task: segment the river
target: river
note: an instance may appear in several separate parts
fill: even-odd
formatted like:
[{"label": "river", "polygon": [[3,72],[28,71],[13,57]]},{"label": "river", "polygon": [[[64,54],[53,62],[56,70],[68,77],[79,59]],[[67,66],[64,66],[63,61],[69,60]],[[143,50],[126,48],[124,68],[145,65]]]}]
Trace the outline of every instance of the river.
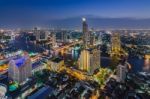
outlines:
[{"label": "river", "polygon": [[[131,71],[134,72],[146,71],[150,71],[150,60],[148,59],[141,58],[143,59],[138,58],[134,57],[136,58],[131,57],[133,58],[129,57],[128,60],[128,61],[132,67]],[[108,57],[101,57],[101,65],[102,67],[106,67],[110,65],[110,62],[112,60]]]}]

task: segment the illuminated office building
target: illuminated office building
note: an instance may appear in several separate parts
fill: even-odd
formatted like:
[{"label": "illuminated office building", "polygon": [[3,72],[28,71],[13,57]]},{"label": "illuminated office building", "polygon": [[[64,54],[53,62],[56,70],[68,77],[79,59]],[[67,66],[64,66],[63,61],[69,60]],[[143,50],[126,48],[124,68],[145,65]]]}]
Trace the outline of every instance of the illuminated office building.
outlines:
[{"label": "illuminated office building", "polygon": [[63,42],[67,42],[67,31],[62,31],[61,34],[61,41]]},{"label": "illuminated office building", "polygon": [[121,50],[121,46],[120,37],[119,33],[114,33],[112,34],[111,43],[111,54],[114,55],[119,55]]},{"label": "illuminated office building", "polygon": [[123,82],[124,82],[124,81],[126,77],[126,75],[128,71],[128,65],[125,61],[124,63],[120,63],[117,67],[117,77],[118,81]]},{"label": "illuminated office building", "polygon": [[34,34],[36,38],[37,41],[47,40],[49,32],[47,31],[41,30],[37,28],[34,28]]},{"label": "illuminated office building", "polygon": [[92,49],[86,49],[82,50],[80,56],[78,60],[79,69],[85,71],[89,74],[93,74],[96,69],[100,68],[100,50],[96,48]]},{"label": "illuminated office building", "polygon": [[10,60],[9,64],[8,77],[12,78],[14,80],[19,82],[20,83],[21,83],[26,80],[26,78],[30,77],[32,74],[32,68],[31,61],[28,55],[23,55],[25,56],[21,56],[15,59]]},{"label": "illuminated office building", "polygon": [[54,48],[57,44],[56,43],[56,34],[54,32],[52,35],[52,45]]},{"label": "illuminated office building", "polygon": [[90,46],[90,44],[93,45],[94,45],[94,35],[91,34],[93,34],[92,32],[94,31],[90,30],[92,31],[88,31],[88,26],[86,22],[86,20],[84,17],[82,20],[83,24],[82,22],[83,26],[83,40],[84,48],[81,52],[80,56],[78,60],[78,66],[80,67],[77,67],[81,70],[85,71],[89,74],[93,74],[96,69],[100,68],[100,49],[98,48],[90,48],[89,44]]},{"label": "illuminated office building", "polygon": [[92,28],[89,32],[90,34],[90,44],[91,46],[95,44],[95,36],[93,32],[93,30]]},{"label": "illuminated office building", "polygon": [[90,61],[90,54],[88,50],[82,50],[78,61],[79,61],[79,69],[82,70],[87,71],[89,69]]},{"label": "illuminated office building", "polygon": [[35,36],[36,40],[39,40],[40,36],[40,31],[36,26],[33,31]]}]

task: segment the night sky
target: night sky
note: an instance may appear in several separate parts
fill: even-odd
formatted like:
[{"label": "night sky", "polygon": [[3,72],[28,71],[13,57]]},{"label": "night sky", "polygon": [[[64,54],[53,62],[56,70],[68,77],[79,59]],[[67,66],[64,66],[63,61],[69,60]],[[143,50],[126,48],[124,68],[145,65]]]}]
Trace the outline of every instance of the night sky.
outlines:
[{"label": "night sky", "polygon": [[150,18],[150,0],[0,0],[0,26],[12,24],[18,24],[20,25],[32,23],[48,21],[50,20],[68,18],[78,16],[82,16],[89,15],[97,17],[117,18],[127,17],[138,18]]}]

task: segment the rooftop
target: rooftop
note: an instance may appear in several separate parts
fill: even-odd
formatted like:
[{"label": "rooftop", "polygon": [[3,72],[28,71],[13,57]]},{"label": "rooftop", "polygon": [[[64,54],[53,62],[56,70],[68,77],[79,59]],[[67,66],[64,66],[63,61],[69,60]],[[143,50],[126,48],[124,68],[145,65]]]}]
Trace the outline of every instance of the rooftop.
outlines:
[{"label": "rooftop", "polygon": [[49,87],[42,87],[41,89],[31,96],[30,95],[28,99],[44,99],[50,94],[53,92],[53,88]]},{"label": "rooftop", "polygon": [[1,92],[0,97],[5,96],[5,95],[7,91],[6,85],[0,83],[0,94]]},{"label": "rooftop", "polygon": [[62,58],[56,58],[52,59],[52,61],[57,63],[63,60]]},{"label": "rooftop", "polygon": [[32,63],[32,68],[35,68],[41,65],[42,63],[39,61]]},{"label": "rooftop", "polygon": [[19,67],[23,66],[23,63],[24,65],[27,59],[27,57],[22,57],[15,60],[15,62],[16,66]]}]

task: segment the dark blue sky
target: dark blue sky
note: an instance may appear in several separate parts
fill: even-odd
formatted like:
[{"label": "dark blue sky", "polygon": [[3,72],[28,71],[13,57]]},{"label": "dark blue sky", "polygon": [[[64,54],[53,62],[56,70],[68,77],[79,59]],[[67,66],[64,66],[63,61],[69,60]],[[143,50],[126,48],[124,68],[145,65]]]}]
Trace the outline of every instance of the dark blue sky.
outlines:
[{"label": "dark blue sky", "polygon": [[25,23],[31,22],[33,23],[37,21],[46,21],[55,19],[59,19],[73,17],[77,16],[92,15],[98,17],[109,17],[118,18],[123,17],[142,18],[150,18],[150,0],[0,0],[0,26],[4,24],[15,23],[15,24],[22,23],[22,24]]}]

